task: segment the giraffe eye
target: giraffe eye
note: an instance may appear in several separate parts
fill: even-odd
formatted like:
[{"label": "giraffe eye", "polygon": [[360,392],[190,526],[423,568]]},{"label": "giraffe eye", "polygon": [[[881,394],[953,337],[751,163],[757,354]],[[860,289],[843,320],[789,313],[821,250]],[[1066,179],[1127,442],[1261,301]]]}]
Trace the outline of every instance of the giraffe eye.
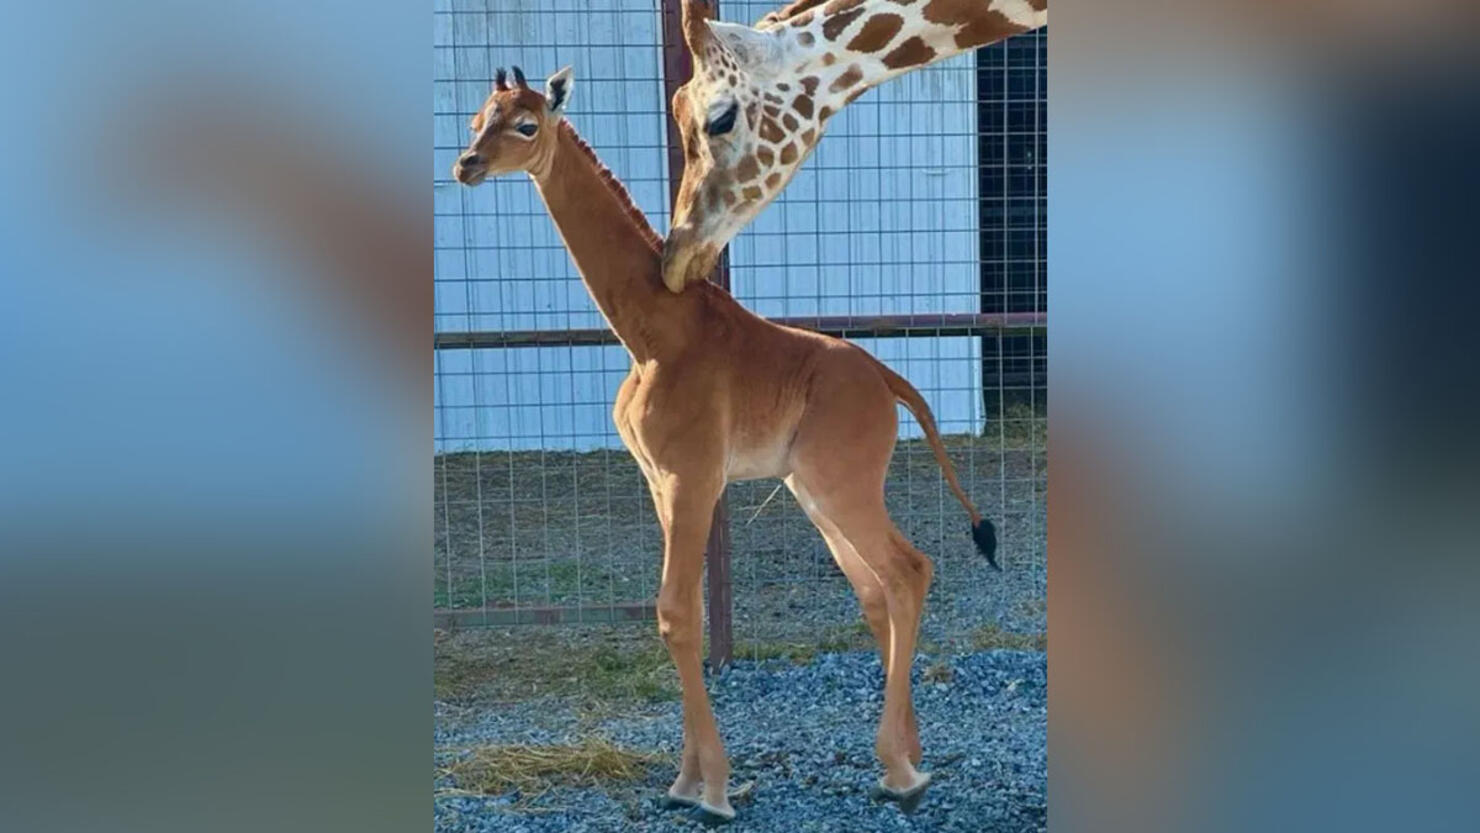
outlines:
[{"label": "giraffe eye", "polygon": [[732,130],[738,113],[738,101],[731,103],[729,107],[716,116],[711,117],[705,125],[705,132],[712,136],[725,134]]},{"label": "giraffe eye", "polygon": [[531,137],[538,131],[538,127],[535,123],[527,122],[519,125],[514,129],[525,137]]}]

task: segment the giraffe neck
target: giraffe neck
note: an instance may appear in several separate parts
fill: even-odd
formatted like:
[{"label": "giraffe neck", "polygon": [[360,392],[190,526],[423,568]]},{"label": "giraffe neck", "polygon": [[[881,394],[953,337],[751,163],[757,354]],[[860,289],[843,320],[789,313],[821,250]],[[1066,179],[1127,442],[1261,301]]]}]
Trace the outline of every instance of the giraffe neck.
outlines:
[{"label": "giraffe neck", "polygon": [[530,174],[593,300],[619,339],[636,361],[646,361],[664,346],[658,307],[667,293],[661,286],[661,241],[613,175],[604,167],[566,121],[561,123],[554,153],[546,164]]},{"label": "giraffe neck", "polygon": [[1048,0],[830,0],[824,3],[796,4],[801,10],[786,18],[762,24],[764,28],[789,31],[795,56],[792,70],[798,79],[819,78],[816,106],[834,113],[864,91],[898,75],[1046,24]]}]

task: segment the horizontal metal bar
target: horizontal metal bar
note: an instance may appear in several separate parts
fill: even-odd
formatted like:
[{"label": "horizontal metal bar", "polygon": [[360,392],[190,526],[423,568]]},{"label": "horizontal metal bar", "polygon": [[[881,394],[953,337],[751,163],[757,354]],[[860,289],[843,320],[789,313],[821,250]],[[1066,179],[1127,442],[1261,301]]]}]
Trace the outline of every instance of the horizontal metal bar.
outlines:
[{"label": "horizontal metal bar", "polygon": [[[896,336],[915,337],[976,336],[1045,331],[1047,326],[1047,313],[966,313],[860,316],[801,316],[772,318],[773,322],[845,338]],[[608,329],[540,330],[438,332],[434,337],[434,349],[474,349],[541,346],[586,346],[619,344],[617,337]]]},{"label": "horizontal metal bar", "polygon": [[434,627],[446,629],[461,627],[522,625],[533,624],[612,623],[649,621],[657,618],[653,602],[604,605],[499,608],[433,609]]}]

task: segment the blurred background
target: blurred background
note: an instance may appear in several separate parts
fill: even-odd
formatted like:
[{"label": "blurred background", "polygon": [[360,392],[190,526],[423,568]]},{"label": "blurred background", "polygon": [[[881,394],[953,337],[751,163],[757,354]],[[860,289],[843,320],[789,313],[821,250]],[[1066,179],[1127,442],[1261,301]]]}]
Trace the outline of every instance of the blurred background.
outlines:
[{"label": "blurred background", "polygon": [[[133,830],[402,829],[428,823],[425,777],[433,516],[427,453],[437,451],[426,343],[433,323],[433,211],[426,194],[427,38],[436,9],[363,3],[263,2],[211,7],[148,2],[11,7],[0,36],[6,127],[1,181],[0,371],[7,391],[0,493],[0,605],[6,662],[0,818],[7,829]],[[1466,829],[1473,827],[1477,715],[1474,250],[1476,70],[1472,3],[1059,3],[1052,70],[1053,422],[1049,827],[1056,830]]]}]

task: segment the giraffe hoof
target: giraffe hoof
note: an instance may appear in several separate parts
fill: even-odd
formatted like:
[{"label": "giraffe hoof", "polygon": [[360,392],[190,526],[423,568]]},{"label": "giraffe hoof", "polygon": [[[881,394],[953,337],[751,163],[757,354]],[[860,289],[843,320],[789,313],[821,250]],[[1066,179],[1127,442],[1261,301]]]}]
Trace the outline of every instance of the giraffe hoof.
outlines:
[{"label": "giraffe hoof", "polygon": [[931,781],[930,773],[917,773],[920,777],[915,785],[905,790],[896,790],[887,786],[881,778],[871,792],[871,798],[877,801],[885,801],[897,803],[904,814],[912,814],[917,810]]},{"label": "giraffe hoof", "polygon": [[696,807],[700,804],[699,799],[674,794],[670,792],[664,795],[661,800],[661,804],[664,809],[684,809]]},{"label": "giraffe hoof", "polygon": [[730,808],[717,808],[700,801],[694,805],[690,812],[691,817],[707,827],[714,827],[730,823],[735,817],[735,811]]}]

